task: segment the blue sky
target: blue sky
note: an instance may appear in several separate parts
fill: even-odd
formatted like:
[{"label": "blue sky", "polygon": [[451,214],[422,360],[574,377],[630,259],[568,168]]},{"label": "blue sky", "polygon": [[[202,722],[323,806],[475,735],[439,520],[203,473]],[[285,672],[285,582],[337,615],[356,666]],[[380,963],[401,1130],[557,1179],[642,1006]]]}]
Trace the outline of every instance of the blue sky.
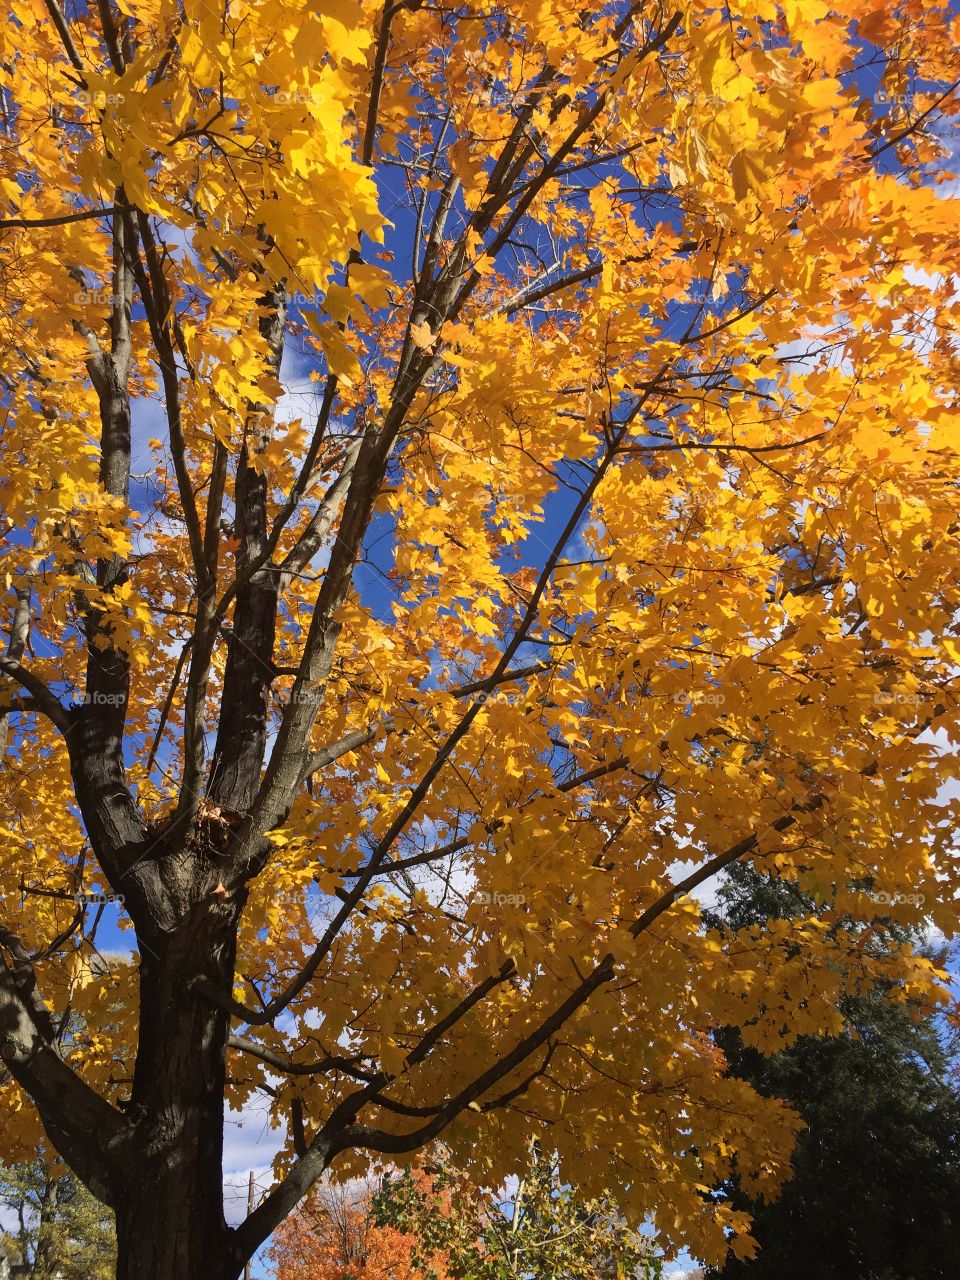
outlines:
[{"label": "blue sky", "polygon": [[[270,1128],[263,1113],[254,1105],[241,1117],[232,1117],[228,1125],[226,1146],[227,1206],[231,1220],[236,1220],[246,1202],[246,1171],[253,1169],[261,1191],[270,1184],[269,1164],[277,1145],[278,1134]],[[357,565],[356,584],[362,602],[379,616],[386,616],[391,602],[390,591],[383,574],[390,569],[392,550],[392,527],[389,517],[381,516],[372,524],[365,547],[365,556],[373,563]],[[520,548],[523,563],[539,569],[568,516],[576,497],[560,485],[547,501],[542,523],[532,529]],[[407,265],[408,248],[413,230],[413,214],[399,203],[400,188],[392,189],[389,177],[382,182],[383,208],[395,225],[386,238],[388,246],[397,248],[399,270]],[[97,940],[103,951],[130,951],[133,933],[119,929],[120,908],[106,907]],[[158,404],[142,401],[138,407],[138,433],[141,439],[156,433],[162,417]],[[133,499],[147,510],[153,501],[146,483],[136,482]],[[679,308],[674,323],[679,326],[687,322],[690,308]],[[862,87],[866,87],[867,77],[876,77],[874,68],[864,69]],[[264,1277],[268,1271],[259,1264],[253,1274]],[[883,162],[892,166],[895,162],[891,151]],[[134,471],[144,470],[135,460]],[[663,217],[670,219],[669,207]]]}]

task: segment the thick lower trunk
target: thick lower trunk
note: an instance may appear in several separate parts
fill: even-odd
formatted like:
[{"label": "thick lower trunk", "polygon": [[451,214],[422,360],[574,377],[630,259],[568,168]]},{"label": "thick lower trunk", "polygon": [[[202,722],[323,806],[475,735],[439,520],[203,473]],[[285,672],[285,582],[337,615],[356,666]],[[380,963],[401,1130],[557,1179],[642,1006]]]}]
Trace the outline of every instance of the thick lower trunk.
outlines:
[{"label": "thick lower trunk", "polygon": [[228,995],[232,987],[236,910],[220,905],[192,910],[189,920],[173,937],[141,939],[140,996],[141,1027],[133,1089],[128,1114],[136,1129],[136,1152],[127,1180],[115,1193],[118,1253],[117,1280],[232,1280],[239,1270],[228,1265],[228,1231],[223,1214],[222,1155],[227,1015],[196,988],[199,979]]},{"label": "thick lower trunk", "polygon": [[218,1185],[216,1197],[212,1195],[209,1180],[190,1166],[200,1163],[191,1153],[187,1153],[182,1167],[172,1161],[159,1168],[148,1163],[141,1172],[133,1177],[117,1211],[117,1280],[229,1280],[237,1274],[226,1266],[227,1244],[222,1208],[222,1191]]}]

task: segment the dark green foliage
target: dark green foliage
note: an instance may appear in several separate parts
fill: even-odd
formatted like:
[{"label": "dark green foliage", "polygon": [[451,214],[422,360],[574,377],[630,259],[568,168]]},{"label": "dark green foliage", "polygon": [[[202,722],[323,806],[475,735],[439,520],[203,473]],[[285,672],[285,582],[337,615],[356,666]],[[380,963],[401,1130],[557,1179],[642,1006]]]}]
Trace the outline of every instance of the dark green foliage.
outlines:
[{"label": "dark green foliage", "polygon": [[[727,1027],[716,1034],[735,1075],[747,1080],[763,1094],[784,1098],[802,1115],[808,1127],[799,1137],[794,1177],[774,1204],[753,1203],[736,1183],[728,1189],[735,1206],[753,1214],[760,1250],[754,1261],[730,1259],[721,1271],[707,1273],[718,1280],[956,1280],[960,1275],[960,1104],[955,1063],[945,1045],[944,1029],[935,1016],[906,1002],[894,1003],[884,991],[876,989],[842,1002],[850,1030],[832,1039],[806,1037],[769,1059],[743,1044],[738,1032]],[[709,923],[736,929],[774,917],[807,916],[817,908],[798,888],[771,881],[748,867],[737,867],[721,895],[721,907]]]}]

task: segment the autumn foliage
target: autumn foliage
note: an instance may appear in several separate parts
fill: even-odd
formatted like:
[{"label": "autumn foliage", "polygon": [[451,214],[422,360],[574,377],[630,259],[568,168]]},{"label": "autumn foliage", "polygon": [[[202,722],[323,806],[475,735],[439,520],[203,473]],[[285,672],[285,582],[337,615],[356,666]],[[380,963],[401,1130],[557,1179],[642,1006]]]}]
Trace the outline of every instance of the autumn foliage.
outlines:
[{"label": "autumn foliage", "polygon": [[556,1160],[535,1145],[509,1188],[481,1188],[450,1167],[442,1148],[426,1163],[384,1172],[379,1180],[354,1186],[331,1184],[318,1187],[279,1229],[269,1251],[278,1280],[531,1280],[654,1280],[662,1275],[662,1262],[653,1240],[629,1227],[612,1197],[584,1198],[575,1187],[563,1183]]},{"label": "autumn foliage", "polygon": [[[43,1128],[64,1159],[117,1214],[120,1280],[230,1280],[326,1170],[360,1175],[377,1156],[407,1158],[442,1135],[459,1167],[497,1186],[543,1133],[587,1195],[615,1187],[627,1215],[708,1261],[751,1249],[748,1217],[716,1193],[734,1174],[749,1197],[773,1194],[787,1173],[797,1117],[728,1073],[711,1029],[725,1024],[762,1052],[844,1029],[843,999],[874,983],[932,1009],[947,1001],[945,976],[890,931],[889,920],[957,931],[954,774],[960,652],[959,199],[955,196],[960,19],[928,0],[687,0],[586,5],[536,0],[97,0],[9,0],[0,46],[0,620],[1,626],[0,1101],[10,1153],[29,1151]],[[235,1230],[222,1217],[222,1120],[258,1094],[286,1135],[274,1192]],[[703,925],[698,894],[737,859],[802,886],[819,911],[728,935]]]},{"label": "autumn foliage", "polygon": [[[411,1259],[417,1243],[412,1235],[388,1225],[377,1225],[373,1216],[374,1181],[370,1181],[358,1187],[319,1187],[283,1224],[270,1246],[270,1257],[278,1280],[419,1280],[425,1272],[414,1269]],[[450,1280],[443,1258],[438,1252],[429,1257],[435,1280]],[[419,1170],[416,1175],[419,1184],[426,1188],[430,1180]]]}]

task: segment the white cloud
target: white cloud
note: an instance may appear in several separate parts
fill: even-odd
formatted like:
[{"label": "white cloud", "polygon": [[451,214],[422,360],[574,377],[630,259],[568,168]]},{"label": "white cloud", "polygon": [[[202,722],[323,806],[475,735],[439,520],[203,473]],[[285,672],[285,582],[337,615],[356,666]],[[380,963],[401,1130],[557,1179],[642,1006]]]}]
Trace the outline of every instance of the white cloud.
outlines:
[{"label": "white cloud", "polygon": [[[261,1095],[256,1095],[240,1112],[229,1110],[225,1118],[223,1165],[224,1172],[223,1191],[225,1217],[229,1226],[236,1226],[246,1217],[250,1174],[254,1174],[254,1200],[260,1200],[270,1191],[275,1181],[272,1164],[285,1139],[285,1127],[272,1128],[269,1115],[269,1102]],[[254,1258],[251,1271],[255,1280],[264,1280],[270,1274],[267,1268],[264,1245]]]}]

